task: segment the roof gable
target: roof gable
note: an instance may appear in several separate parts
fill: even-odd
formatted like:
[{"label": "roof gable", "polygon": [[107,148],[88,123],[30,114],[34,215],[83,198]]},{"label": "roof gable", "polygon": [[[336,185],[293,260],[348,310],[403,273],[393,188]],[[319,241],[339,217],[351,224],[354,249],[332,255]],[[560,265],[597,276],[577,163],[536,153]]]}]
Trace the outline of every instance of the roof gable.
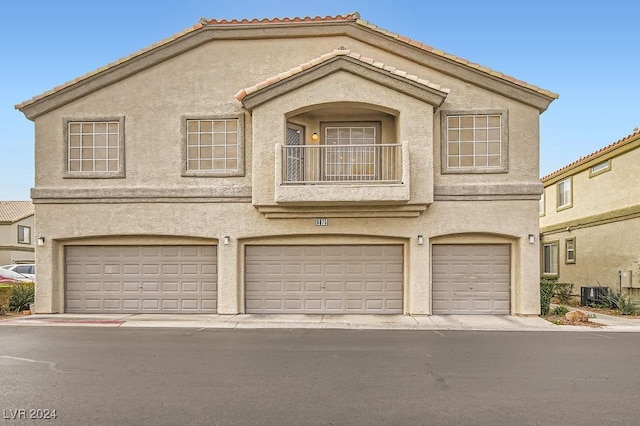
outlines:
[{"label": "roof gable", "polygon": [[450,90],[391,66],[348,50],[342,47],[256,84],[256,85],[240,90],[235,96],[246,108],[251,109],[283,93],[287,93],[311,82],[338,71],[346,71],[368,79],[424,101],[436,107],[442,104]]},{"label": "roof gable", "polygon": [[34,215],[34,205],[29,201],[0,201],[0,224],[11,224],[28,217]]},{"label": "roof gable", "polygon": [[358,13],[321,17],[228,20],[203,19],[196,25],[144,49],[47,91],[15,106],[30,119],[34,118],[109,85],[214,39],[290,38],[320,36],[345,35],[407,57],[442,72],[489,89],[533,106],[543,112],[553,100],[559,98],[557,94],[455,56],[387,30],[361,19]]}]

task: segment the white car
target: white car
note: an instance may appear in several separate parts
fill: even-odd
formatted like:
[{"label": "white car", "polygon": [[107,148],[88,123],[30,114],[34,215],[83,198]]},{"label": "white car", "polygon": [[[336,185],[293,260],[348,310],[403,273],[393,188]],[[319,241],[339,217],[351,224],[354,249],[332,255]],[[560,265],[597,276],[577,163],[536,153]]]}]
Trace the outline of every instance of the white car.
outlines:
[{"label": "white car", "polygon": [[35,264],[11,264],[9,265],[0,266],[0,268],[12,271],[30,280],[35,282],[35,268],[36,268]]}]

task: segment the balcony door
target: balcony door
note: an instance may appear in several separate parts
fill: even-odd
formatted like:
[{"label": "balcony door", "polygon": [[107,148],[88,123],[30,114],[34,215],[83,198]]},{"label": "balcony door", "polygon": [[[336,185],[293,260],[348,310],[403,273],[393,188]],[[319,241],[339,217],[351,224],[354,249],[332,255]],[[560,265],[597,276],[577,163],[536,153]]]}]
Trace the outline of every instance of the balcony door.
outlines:
[{"label": "balcony door", "polygon": [[322,122],[321,127],[323,138],[322,143],[326,146],[324,154],[323,169],[324,180],[345,182],[352,181],[373,181],[379,178],[380,161],[378,149],[375,145],[381,142],[381,122]]}]

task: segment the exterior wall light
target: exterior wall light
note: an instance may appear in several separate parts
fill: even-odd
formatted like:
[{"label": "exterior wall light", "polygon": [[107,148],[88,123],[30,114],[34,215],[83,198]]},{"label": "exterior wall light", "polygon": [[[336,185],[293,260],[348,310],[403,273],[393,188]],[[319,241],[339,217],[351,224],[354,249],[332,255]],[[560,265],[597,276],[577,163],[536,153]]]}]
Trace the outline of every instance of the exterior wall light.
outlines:
[{"label": "exterior wall light", "polygon": [[229,245],[230,241],[230,236],[224,236],[223,241],[224,245]]},{"label": "exterior wall light", "polygon": [[535,235],[533,234],[528,234],[528,240],[529,244],[534,244],[535,242]]},{"label": "exterior wall light", "polygon": [[424,239],[423,235],[418,235],[417,238],[418,245],[424,245]]},{"label": "exterior wall light", "polygon": [[317,141],[319,137],[317,133],[315,132],[314,132],[311,137],[312,140]]},{"label": "exterior wall light", "polygon": [[45,241],[45,237],[40,237],[38,238],[37,239],[37,245],[40,246],[44,246]]}]

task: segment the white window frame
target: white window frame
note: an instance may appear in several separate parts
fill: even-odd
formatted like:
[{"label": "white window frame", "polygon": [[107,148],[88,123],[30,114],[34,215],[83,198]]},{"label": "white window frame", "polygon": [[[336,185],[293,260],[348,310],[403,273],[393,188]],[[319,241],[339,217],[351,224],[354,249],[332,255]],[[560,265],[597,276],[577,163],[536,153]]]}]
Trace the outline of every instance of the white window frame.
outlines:
[{"label": "white window frame", "polygon": [[546,201],[544,188],[539,201],[539,216],[545,216],[546,212]]},{"label": "white window frame", "polygon": [[[233,114],[229,115],[195,116],[182,116],[182,145],[181,149],[182,157],[182,168],[181,175],[184,177],[233,177],[245,175],[245,166],[244,115],[240,114]],[[234,152],[235,157],[227,157],[227,150],[231,145],[227,146],[226,142],[226,138],[235,132],[221,132],[220,134],[224,133],[225,145],[214,145],[213,138],[220,132],[215,132],[213,129],[209,132],[191,131],[188,124],[195,121],[202,122],[225,122],[225,124],[231,121],[235,122],[236,129],[235,133],[236,137],[236,146]],[[211,167],[193,168],[189,167],[189,162],[197,160],[199,165],[203,161],[210,161],[207,159],[204,160],[198,156],[192,157],[192,151],[196,149],[199,151],[203,148],[207,150],[211,149]],[[226,167],[227,160],[236,160],[236,167],[230,168],[215,168],[215,162],[224,162]],[[208,135],[211,134],[212,142],[201,143],[200,141],[203,135]],[[190,135],[197,135],[198,142],[195,146],[189,140]],[[215,152],[224,148],[225,153],[224,156]]]},{"label": "white window frame", "polygon": [[565,239],[565,263],[568,264],[575,264],[576,262],[576,250],[575,237],[571,238],[569,238]]},{"label": "white window frame", "polygon": [[557,196],[557,210],[561,210],[573,207],[573,191],[572,178],[571,176],[556,182]]},{"label": "white window frame", "polygon": [[589,176],[590,178],[604,173],[610,170],[611,170],[611,159],[610,159],[603,161],[596,164],[590,167],[589,172]]},{"label": "white window frame", "polygon": [[[64,123],[64,138],[66,143],[65,156],[65,169],[63,177],[68,178],[94,179],[99,178],[125,178],[125,132],[124,127],[125,121],[123,116],[118,117],[99,117],[85,118],[67,117],[63,119]],[[105,133],[76,133],[71,131],[71,127],[76,124],[85,125],[91,125],[95,128],[95,124],[112,124],[117,125],[117,132],[110,135],[117,135],[116,146],[112,146],[109,140],[109,132]],[[77,149],[81,152],[80,156],[81,164],[84,157],[83,151],[88,149],[92,154],[90,158],[86,158],[87,161],[91,161],[93,165],[93,170],[71,170],[71,161],[77,161],[70,152]],[[103,161],[117,161],[117,166],[116,170],[106,171],[96,171],[95,168],[96,161]],[[94,142],[85,148],[82,141],[80,147],[72,144],[72,137],[79,136],[81,140],[83,139],[83,134]],[[105,136],[107,140],[106,145],[97,147],[95,140],[97,135]],[[99,149],[104,149],[106,153],[104,159],[96,159],[96,151]],[[109,157],[109,150],[117,150],[117,157]]]},{"label": "white window frame", "polygon": [[17,242],[20,244],[31,244],[31,227],[27,226],[19,225],[17,227]]},{"label": "white window frame", "polygon": [[542,246],[542,262],[541,260],[542,274],[544,276],[558,276],[559,272],[559,255],[558,251],[559,243],[558,241],[550,241],[548,242],[544,242]]},{"label": "white window frame", "polygon": [[[485,174],[508,173],[509,144],[508,139],[508,110],[466,110],[464,111],[442,111],[441,116],[441,170],[443,174]],[[462,158],[462,135],[457,139],[450,140],[450,135],[464,131],[473,132],[472,138],[466,142],[472,144],[473,150],[472,156],[474,165],[450,165],[449,158]],[[496,165],[476,165],[477,158],[490,157],[488,153],[489,143],[499,143],[500,151],[500,162]],[[500,117],[500,127],[476,127],[476,120],[496,116]],[[473,118],[475,124],[470,128],[463,127],[461,123],[456,127],[449,128],[450,118],[455,120],[456,118],[465,119]],[[450,152],[457,147],[458,153]],[[484,131],[487,134],[485,138]],[[486,146],[482,145],[486,142]]]}]

